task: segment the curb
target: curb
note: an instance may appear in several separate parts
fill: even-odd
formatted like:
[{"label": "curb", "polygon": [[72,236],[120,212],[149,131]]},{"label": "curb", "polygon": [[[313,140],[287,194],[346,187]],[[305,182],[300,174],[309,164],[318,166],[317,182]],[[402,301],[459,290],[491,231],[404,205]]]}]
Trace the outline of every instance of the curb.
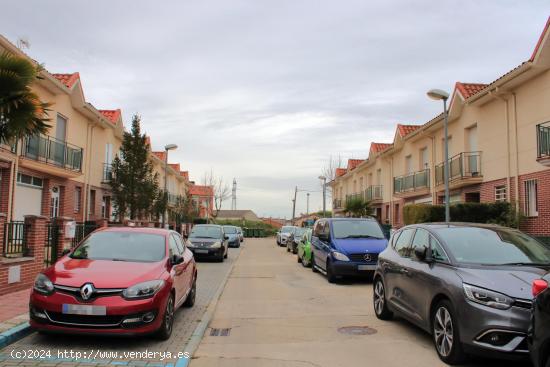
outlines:
[{"label": "curb", "polygon": [[189,364],[204,335],[213,316],[222,293],[229,278],[233,270],[234,266],[241,254],[243,248],[241,245],[241,250],[228,270],[225,278],[218,288],[202,317],[201,320],[193,332],[182,353],[187,353],[188,358],[183,357],[178,359],[174,367],[187,367]]},{"label": "curb", "polygon": [[0,348],[3,348],[21,339],[31,333],[31,328],[28,322],[25,322],[14,327],[0,334]]}]

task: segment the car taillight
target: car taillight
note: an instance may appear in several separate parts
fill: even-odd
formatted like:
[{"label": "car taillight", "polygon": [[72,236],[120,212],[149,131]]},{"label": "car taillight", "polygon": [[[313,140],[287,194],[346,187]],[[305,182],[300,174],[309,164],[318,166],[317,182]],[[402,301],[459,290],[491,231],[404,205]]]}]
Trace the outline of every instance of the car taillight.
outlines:
[{"label": "car taillight", "polygon": [[535,298],[537,296],[546,289],[548,288],[548,282],[542,279],[536,279],[538,280],[534,280],[532,286],[532,293]]}]

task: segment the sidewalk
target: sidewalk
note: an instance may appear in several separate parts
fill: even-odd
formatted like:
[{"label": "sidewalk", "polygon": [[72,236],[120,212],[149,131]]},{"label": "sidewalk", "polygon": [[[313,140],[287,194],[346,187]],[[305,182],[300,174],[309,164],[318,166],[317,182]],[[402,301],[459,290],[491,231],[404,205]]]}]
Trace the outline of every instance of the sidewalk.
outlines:
[{"label": "sidewalk", "polygon": [[20,324],[28,321],[28,309],[30,289],[20,291],[11,293],[0,297],[0,333],[8,330]]}]

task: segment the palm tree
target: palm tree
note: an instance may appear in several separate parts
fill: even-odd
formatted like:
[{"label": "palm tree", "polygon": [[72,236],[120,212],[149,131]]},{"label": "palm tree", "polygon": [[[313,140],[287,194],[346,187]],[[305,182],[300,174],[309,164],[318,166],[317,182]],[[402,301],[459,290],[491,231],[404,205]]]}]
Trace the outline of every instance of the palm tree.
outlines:
[{"label": "palm tree", "polygon": [[39,74],[42,70],[41,65],[35,65],[29,61],[21,57],[16,56],[5,51],[0,57],[0,141],[8,142],[15,138],[42,133],[46,133],[50,126],[46,123],[50,120],[48,117],[48,112],[51,104],[40,101],[39,97],[31,91],[31,86],[36,80],[41,78]]},{"label": "palm tree", "polygon": [[371,215],[373,209],[370,201],[365,200],[359,197],[351,198],[346,201],[344,209],[345,212],[352,217],[365,217]]}]

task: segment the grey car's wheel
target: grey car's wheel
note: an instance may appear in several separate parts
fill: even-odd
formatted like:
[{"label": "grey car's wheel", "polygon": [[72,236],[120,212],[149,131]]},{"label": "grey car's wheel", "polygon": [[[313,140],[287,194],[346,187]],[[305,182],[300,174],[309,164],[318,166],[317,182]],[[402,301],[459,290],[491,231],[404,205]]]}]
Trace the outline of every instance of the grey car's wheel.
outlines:
[{"label": "grey car's wheel", "polygon": [[373,301],[375,313],[377,317],[382,320],[388,320],[393,317],[393,313],[388,309],[385,294],[385,288],[384,284],[381,279],[382,278],[377,278],[374,283],[373,290]]},{"label": "grey car's wheel", "polygon": [[174,318],[174,296],[170,295],[168,299],[163,317],[163,321],[157,333],[157,337],[162,340],[168,340],[172,334]]},{"label": "grey car's wheel", "polygon": [[463,350],[459,335],[458,326],[451,303],[446,300],[442,300],[435,308],[432,317],[432,331],[435,348],[440,359],[445,363],[453,365],[462,363],[466,360],[466,356]]}]

